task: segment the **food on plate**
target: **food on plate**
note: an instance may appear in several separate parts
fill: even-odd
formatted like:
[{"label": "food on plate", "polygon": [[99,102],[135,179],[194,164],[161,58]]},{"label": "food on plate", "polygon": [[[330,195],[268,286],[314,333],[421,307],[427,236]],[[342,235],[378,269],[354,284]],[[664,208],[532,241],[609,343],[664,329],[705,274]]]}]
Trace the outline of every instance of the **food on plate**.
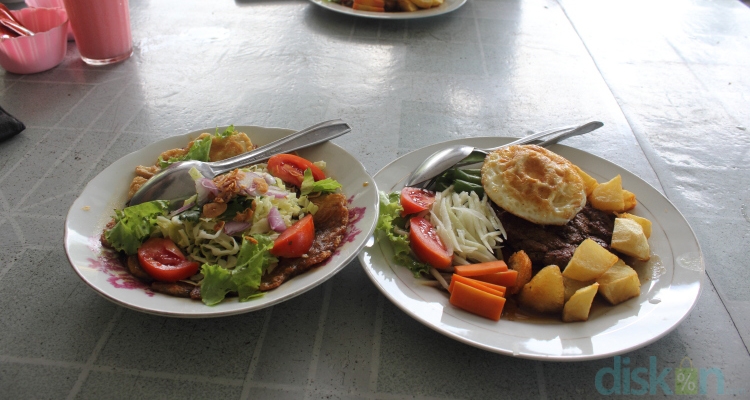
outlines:
[{"label": "food on plate", "polygon": [[627,212],[637,205],[635,194],[622,188],[622,179],[619,175],[602,184],[566,159],[541,147],[531,145],[510,147],[487,155],[481,170],[455,167],[438,176],[432,184],[436,191],[406,187],[400,192],[380,193],[380,214],[376,230],[377,240],[390,242],[396,264],[407,267],[417,278],[449,292],[449,304],[495,321],[501,315],[508,301],[530,315],[553,314],[567,322],[586,321],[598,295],[614,306],[641,293],[638,274],[624,262],[629,259],[646,260],[650,254],[647,238],[652,230],[648,219]]},{"label": "food on plate", "polygon": [[[156,292],[199,300],[208,305],[218,304],[228,296],[238,296],[240,301],[248,301],[276,288],[293,277],[308,271],[330,258],[340,245],[346,233],[349,213],[346,197],[340,192],[341,184],[325,175],[325,162],[313,162],[292,154],[280,154],[270,158],[268,162],[236,169],[211,179],[204,177],[195,168],[190,172],[195,182],[196,194],[178,205],[159,199],[118,210],[100,237],[102,244],[119,252],[128,271]],[[154,165],[136,167],[136,175],[130,187],[130,195],[152,175],[173,162],[191,159],[215,161],[241,154],[255,147],[246,135],[230,127],[222,132],[204,133],[183,148],[169,150],[161,154]]]},{"label": "food on plate", "polygon": [[580,281],[588,281],[596,279],[609,269],[619,258],[597,243],[590,239],[585,239],[576,249],[571,259],[565,268],[563,274],[566,277]]},{"label": "food on plate", "polygon": [[359,11],[384,12],[410,12],[417,11],[421,9],[428,9],[442,5],[445,0],[328,0]]},{"label": "food on plate", "polygon": [[564,295],[563,276],[558,266],[554,265],[550,265],[543,268],[533,276],[531,280],[523,286],[518,298],[519,305],[541,313],[558,313],[562,311],[565,302]]},{"label": "food on plate", "polygon": [[566,301],[563,310],[562,318],[564,322],[587,321],[593,301],[598,291],[599,284],[597,282],[579,289]]},{"label": "food on plate", "polygon": [[643,261],[650,259],[650,247],[642,225],[633,219],[625,218],[616,218],[615,221],[611,245],[613,249],[625,254],[636,258]]},{"label": "food on plate", "polygon": [[487,194],[493,202],[503,209],[519,217],[534,223],[544,225],[564,225],[576,216],[586,203],[585,184],[577,171],[568,160],[544,148],[533,145],[515,145],[491,152],[485,159],[482,168],[482,184]]},{"label": "food on plate", "polygon": [[637,272],[623,261],[619,260],[614,265],[595,281],[599,284],[598,294],[599,293],[614,306],[626,300],[640,295],[640,283]]}]

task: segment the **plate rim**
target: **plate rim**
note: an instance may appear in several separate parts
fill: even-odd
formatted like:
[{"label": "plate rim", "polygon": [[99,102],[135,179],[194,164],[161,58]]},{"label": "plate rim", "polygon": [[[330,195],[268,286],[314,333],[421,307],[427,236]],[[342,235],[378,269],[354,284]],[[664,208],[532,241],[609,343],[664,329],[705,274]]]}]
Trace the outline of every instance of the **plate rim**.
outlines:
[{"label": "plate rim", "polygon": [[411,12],[376,12],[355,10],[351,8],[330,1],[322,0],[309,0],[313,3],[325,9],[346,15],[368,18],[386,20],[404,20],[426,18],[442,15],[452,12],[460,8],[467,3],[467,0],[456,0],[450,4],[448,8],[446,4],[432,9],[428,9]]},{"label": "plate rim", "polygon": [[[330,141],[315,145],[311,149],[319,148],[323,146],[330,146],[350,156],[352,160],[363,173],[362,177],[366,178],[365,182],[374,193],[374,203],[367,205],[366,213],[370,213],[372,208],[373,217],[368,226],[358,227],[362,230],[357,235],[357,245],[338,265],[316,281],[300,289],[263,303],[243,302],[247,307],[235,308],[223,310],[216,308],[220,305],[210,307],[203,305],[205,312],[194,313],[179,311],[165,311],[152,308],[147,308],[129,303],[120,297],[108,293],[88,279],[76,266],[71,253],[71,236],[74,232],[70,225],[72,216],[77,209],[82,208],[83,195],[92,188],[91,184],[105,172],[120,162],[134,161],[138,158],[145,157],[140,154],[146,151],[164,151],[174,147],[168,143],[175,142],[186,143],[204,132],[213,132],[217,129],[225,130],[228,126],[208,127],[200,129],[193,129],[187,132],[162,138],[150,143],[115,160],[89,180],[77,196],[69,208],[65,218],[63,244],[68,263],[79,278],[99,295],[120,306],[148,314],[167,317],[191,319],[217,318],[247,313],[261,310],[289,300],[323,284],[334,276],[351,263],[364,247],[373,234],[377,221],[379,206],[377,199],[378,188],[373,176],[369,174],[363,164],[352,154],[340,146]],[[280,138],[296,132],[293,128],[271,127],[256,125],[232,125],[239,131],[247,131],[258,130],[265,131],[264,136]],[[351,193],[345,193],[348,199],[367,190],[358,190]],[[92,220],[97,221],[105,216],[92,215]],[[114,200],[117,194],[110,195],[110,201]],[[166,296],[155,291],[154,295]],[[196,300],[186,299],[192,302]]]},{"label": "plate rim", "polygon": [[[618,164],[581,149],[561,144],[554,144],[550,149],[561,148],[567,151],[580,152],[591,158],[596,162],[608,164],[631,175],[643,184],[647,185],[661,200],[666,201],[688,228],[690,235],[697,249],[700,265],[697,280],[690,282],[698,287],[694,291],[691,303],[677,319],[672,322],[670,326],[636,344],[600,353],[584,354],[546,354],[514,352],[512,349],[502,348],[466,337],[447,330],[421,316],[404,304],[397,301],[392,294],[385,290],[370,271],[370,263],[364,258],[368,255],[369,249],[376,246],[379,242],[375,240],[373,246],[368,246],[359,253],[359,260],[367,275],[380,292],[402,311],[425,326],[443,335],[463,343],[488,351],[519,358],[547,361],[569,362],[576,361],[596,360],[621,354],[641,348],[657,341],[671,332],[685,320],[695,307],[704,288],[705,272],[705,261],[697,236],[687,220],[670,199],[652,185]],[[425,152],[430,148],[433,152],[442,148],[456,144],[466,144],[470,145],[474,142],[487,141],[498,141],[503,144],[519,138],[502,136],[477,136],[455,139],[431,144],[411,151],[393,160],[380,169],[373,177],[377,183],[379,175],[386,172],[403,159],[420,152]],[[398,188],[406,178],[405,176],[393,186]],[[668,288],[672,288],[672,282],[669,282]],[[673,265],[673,275],[677,265]],[[385,255],[377,248],[381,254],[385,259]],[[627,329],[631,324],[620,329]],[[512,322],[507,319],[499,321]],[[388,265],[391,260],[385,260]],[[390,191],[391,187],[384,190]]]}]

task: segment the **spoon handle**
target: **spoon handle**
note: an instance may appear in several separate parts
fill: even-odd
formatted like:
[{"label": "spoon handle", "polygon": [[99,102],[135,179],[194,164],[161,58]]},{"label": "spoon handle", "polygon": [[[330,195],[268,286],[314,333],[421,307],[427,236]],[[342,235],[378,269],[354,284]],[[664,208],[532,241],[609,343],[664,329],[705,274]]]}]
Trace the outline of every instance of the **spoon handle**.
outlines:
[{"label": "spoon handle", "polygon": [[260,147],[252,151],[224,160],[210,163],[212,169],[216,175],[247,165],[263,161],[276,154],[286,153],[307,147],[327,141],[347,133],[351,131],[351,126],[339,119],[335,119],[317,124]]}]

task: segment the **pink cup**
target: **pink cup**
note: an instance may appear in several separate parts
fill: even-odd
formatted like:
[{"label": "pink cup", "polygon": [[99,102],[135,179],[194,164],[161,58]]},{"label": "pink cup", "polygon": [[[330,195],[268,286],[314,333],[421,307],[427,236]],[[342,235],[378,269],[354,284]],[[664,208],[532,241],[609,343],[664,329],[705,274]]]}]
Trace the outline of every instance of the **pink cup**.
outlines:
[{"label": "pink cup", "polygon": [[91,65],[105,65],[115,63],[129,58],[133,51],[128,0],[63,0],[70,20],[70,24],[74,34],[79,52],[83,61]]},{"label": "pink cup", "polygon": [[[25,0],[26,5],[33,8],[54,8],[65,9],[64,5],[63,0]],[[68,25],[67,36],[68,41],[73,41],[74,39],[73,33],[69,23]]]},{"label": "pink cup", "polygon": [[67,48],[67,25],[68,19],[65,10],[59,9],[35,8],[27,8],[19,11],[12,11],[13,15],[27,28],[34,32],[35,36],[23,36],[0,40],[0,65],[9,72],[20,74],[30,74],[45,71],[58,65],[64,58]]}]

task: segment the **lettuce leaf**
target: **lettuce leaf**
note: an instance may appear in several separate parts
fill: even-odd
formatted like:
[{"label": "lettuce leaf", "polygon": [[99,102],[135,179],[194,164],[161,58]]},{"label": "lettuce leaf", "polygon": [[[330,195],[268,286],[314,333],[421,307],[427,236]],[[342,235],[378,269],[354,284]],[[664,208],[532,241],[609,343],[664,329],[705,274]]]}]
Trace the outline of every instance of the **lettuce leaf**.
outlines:
[{"label": "lettuce leaf", "polygon": [[212,140],[212,136],[208,135],[202,139],[196,140],[185,155],[177,157],[171,157],[166,161],[159,157],[158,162],[159,165],[162,169],[176,162],[187,160],[209,161],[209,156]]},{"label": "lettuce leaf", "polygon": [[233,125],[228,126],[223,132],[219,132],[217,127],[214,136],[215,137],[222,139],[224,139],[235,134],[237,132],[236,131]]},{"label": "lettuce leaf", "polygon": [[270,251],[273,246],[273,241],[269,236],[260,234],[251,236],[257,243],[250,241],[244,238],[238,256],[237,265],[232,272],[232,279],[236,285],[239,296],[241,301],[246,301],[258,294],[262,276],[269,265],[278,261],[275,257],[270,254]]},{"label": "lettuce leaf", "polygon": [[217,265],[204,264],[201,268],[201,272],[204,277],[201,286],[201,297],[203,303],[210,306],[215,305],[221,302],[229,292],[234,292],[237,290],[236,285],[233,281],[231,272]]},{"label": "lettuce leaf", "polygon": [[152,230],[156,225],[156,218],[159,216],[165,216],[168,212],[169,201],[158,200],[140,204],[115,211],[115,219],[116,223],[113,228],[105,232],[105,237],[112,247],[119,251],[123,251],[127,254],[131,255],[137,253],[138,247],[149,237]]},{"label": "lettuce leaf", "polygon": [[429,274],[429,265],[416,260],[411,253],[409,237],[396,232],[396,227],[405,232],[406,219],[401,217],[401,212],[403,208],[400,204],[400,192],[395,192],[389,193],[379,192],[379,215],[376,227],[376,234],[379,240],[388,240],[390,243],[394,252],[394,262],[407,268],[412,272],[415,277]]},{"label": "lettuce leaf", "polygon": [[238,293],[240,302],[264,295],[259,290],[262,275],[270,265],[278,260],[270,254],[270,250],[273,246],[273,241],[268,235],[252,235],[253,240],[243,239],[239,252],[236,266],[231,271],[216,265],[203,264],[201,271],[204,276],[201,286],[201,295],[203,303],[210,306],[220,303],[230,291]]},{"label": "lettuce leaf", "polygon": [[300,187],[300,191],[301,195],[305,195],[316,192],[325,193],[334,192],[343,185],[331,178],[326,178],[318,181],[314,181],[311,169],[307,168],[304,173],[303,180]]}]

